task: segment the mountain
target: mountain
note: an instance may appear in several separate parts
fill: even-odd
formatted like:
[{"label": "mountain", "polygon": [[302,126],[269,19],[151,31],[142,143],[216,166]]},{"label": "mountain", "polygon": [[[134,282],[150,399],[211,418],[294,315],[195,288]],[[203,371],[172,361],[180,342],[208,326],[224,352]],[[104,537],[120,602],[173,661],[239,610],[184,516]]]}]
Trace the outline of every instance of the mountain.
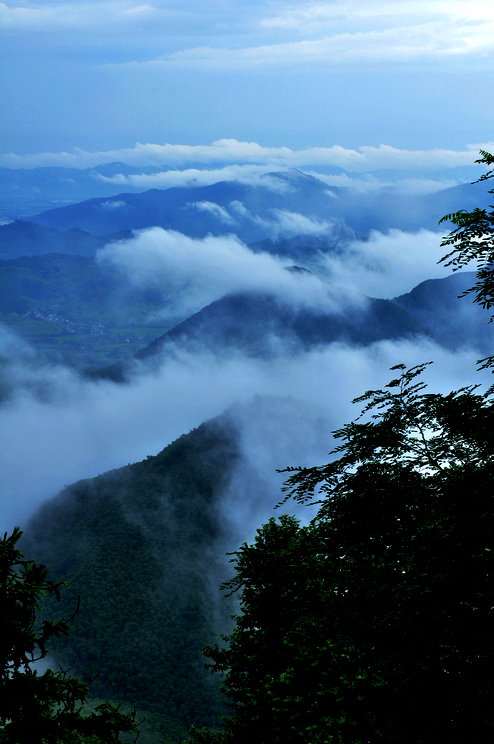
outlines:
[{"label": "mountain", "polygon": [[91,695],[136,704],[144,716],[154,716],[161,731],[159,741],[179,742],[191,726],[215,725],[222,712],[217,681],[204,671],[201,648],[228,627],[233,602],[220,599],[218,584],[230,574],[224,551],[238,546],[220,501],[241,458],[235,418],[227,412],[176,440],[157,455],[136,463],[66,487],[59,495],[44,503],[29,523],[22,539],[22,552],[49,566],[51,580],[67,582],[59,603],[49,599],[44,608],[47,617],[71,616],[81,596],[80,610],[72,622],[72,635],[60,639],[54,651],[57,660],[81,679],[93,679]]},{"label": "mountain", "polygon": [[238,293],[228,295],[212,303],[175,327],[136,354],[136,358],[144,360],[172,349],[177,345],[188,350],[221,353],[232,351],[254,356],[267,357],[274,355],[299,351],[338,342],[359,345],[365,345],[384,339],[396,339],[420,334],[424,330],[407,312],[388,300],[368,299],[362,298],[362,303],[349,303],[338,311],[331,312],[295,305],[289,302],[284,302],[272,295],[257,293]]},{"label": "mountain", "polygon": [[96,198],[34,215],[29,219],[42,226],[60,230],[79,228],[96,235],[156,226],[179,231],[194,237],[234,233],[247,243],[297,233],[323,234],[335,222],[343,222],[357,233],[366,236],[372,230],[387,230],[394,228],[411,231],[423,228],[437,230],[438,218],[447,213],[476,206],[487,206],[490,200],[485,184],[464,184],[421,197],[408,197],[392,191],[361,193],[345,188],[329,187],[321,180],[296,170],[286,172],[265,174],[254,184],[223,182],[201,187],[176,187],[163,190],[154,189],[139,193],[121,193],[111,198]]},{"label": "mountain", "polygon": [[[106,197],[111,196],[121,190],[121,185],[110,180],[116,176],[126,176],[138,174],[149,174],[161,171],[163,167],[151,166],[136,167],[116,162],[97,166],[87,169],[80,169],[57,166],[47,167],[10,169],[4,167],[0,168],[0,219],[10,219],[30,215],[42,210],[60,206],[98,196]],[[144,190],[137,187],[129,186],[130,191]]]},{"label": "mountain", "polygon": [[191,236],[200,237],[208,233],[223,234],[234,232],[243,240],[252,241],[264,238],[277,228],[276,209],[299,213],[316,218],[321,215],[329,216],[328,203],[334,199],[327,194],[327,186],[320,180],[297,171],[261,175],[256,185],[227,181],[201,187],[175,187],[164,190],[152,189],[140,194],[122,193],[112,199],[95,199],[68,206],[50,210],[29,219],[42,226],[65,230],[78,227],[94,234],[99,234],[128,229],[140,229],[152,226],[159,226],[179,231]]},{"label": "mountain", "polygon": [[446,278],[426,281],[407,294],[391,300],[363,298],[361,302],[349,303],[332,312],[298,306],[271,295],[256,293],[230,294],[212,303],[170,330],[137,353],[136,358],[146,361],[172,352],[177,347],[193,351],[205,351],[224,354],[230,352],[263,357],[306,350],[337,342],[363,346],[377,341],[425,336],[450,349],[473,347],[486,354],[492,346],[492,327],[486,323],[486,316],[480,307],[469,302],[459,303],[458,296],[474,282],[474,273],[454,273]]},{"label": "mountain", "polygon": [[442,346],[449,349],[468,347],[478,350],[480,354],[490,354],[493,347],[494,337],[494,326],[488,323],[489,315],[479,304],[472,302],[472,295],[462,298],[462,294],[475,284],[476,276],[474,272],[456,272],[447,278],[428,280],[421,283],[410,292],[395,298],[393,302],[411,315],[417,323],[421,325],[425,333]]},{"label": "mountain", "polygon": [[41,226],[28,221],[17,220],[5,225],[0,225],[0,260],[12,259],[24,256],[37,256],[49,253],[59,253],[82,256],[94,256],[97,250],[110,242],[130,237],[130,231],[124,231],[108,235],[95,236],[77,228],[61,231]]},{"label": "mountain", "polygon": [[343,222],[336,222],[326,231],[322,234],[299,234],[274,238],[267,238],[263,240],[250,242],[248,246],[255,253],[264,252],[283,258],[288,258],[297,263],[301,263],[314,269],[317,274],[321,268],[321,259],[326,254],[343,254],[350,243],[364,240]]}]

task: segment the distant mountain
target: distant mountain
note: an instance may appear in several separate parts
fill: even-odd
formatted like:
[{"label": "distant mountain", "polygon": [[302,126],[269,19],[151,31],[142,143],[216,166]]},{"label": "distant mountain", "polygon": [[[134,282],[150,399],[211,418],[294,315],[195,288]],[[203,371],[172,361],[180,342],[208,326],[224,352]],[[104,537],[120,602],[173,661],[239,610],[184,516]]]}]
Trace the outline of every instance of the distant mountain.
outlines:
[{"label": "distant mountain", "polygon": [[41,226],[28,221],[17,220],[5,225],[0,225],[0,259],[13,259],[23,256],[37,256],[49,253],[58,253],[82,256],[94,256],[97,250],[110,242],[131,236],[130,230],[108,235],[95,236],[78,228],[62,231]]},{"label": "distant mountain", "polygon": [[289,259],[297,263],[313,266],[320,270],[320,258],[327,254],[343,254],[350,242],[364,240],[343,222],[335,222],[331,229],[323,234],[302,234],[266,239],[249,243],[249,248],[255,252],[263,252]]},{"label": "distant mountain", "polygon": [[313,218],[329,217],[328,205],[335,197],[328,196],[326,183],[298,171],[262,175],[256,185],[227,181],[204,187],[176,187],[163,190],[153,189],[140,194],[122,193],[112,199],[96,199],[48,211],[30,218],[34,223],[57,229],[69,229],[78,227],[94,234],[100,234],[127,229],[140,229],[152,226],[158,226],[179,231],[191,236],[198,237],[208,234],[225,234],[234,232],[243,240],[252,241],[264,238],[279,225],[276,209],[307,215]]},{"label": "distant mountain", "polygon": [[[385,231],[393,227],[411,231],[423,228],[438,230],[437,221],[443,214],[476,206],[487,206],[490,200],[485,183],[461,185],[421,197],[408,197],[393,192],[359,193],[353,190],[326,186],[321,180],[295,170],[287,172],[266,174],[254,185],[235,182],[220,182],[210,186],[172,188],[164,190],[153,189],[142,193],[122,193],[110,198],[99,198],[43,212],[30,218],[36,224],[60,230],[79,228],[96,235],[156,226],[179,231],[194,237],[235,233],[244,241],[251,242],[301,233],[324,234],[323,221],[344,223],[357,233],[366,236],[374,229]],[[310,219],[312,224],[298,218],[294,214]]]},{"label": "distant mountain", "polygon": [[349,303],[338,312],[324,311],[291,304],[271,295],[258,293],[239,293],[225,296],[204,308],[138,352],[135,357],[142,360],[164,353],[172,352],[175,346],[192,351],[205,351],[218,353],[237,352],[254,356],[267,357],[310,349],[337,341],[362,346],[384,339],[394,339],[414,336],[423,332],[423,327],[405,310],[388,300],[362,299],[362,303]]},{"label": "distant mountain", "polygon": [[490,354],[494,343],[494,325],[488,323],[489,315],[480,305],[472,302],[472,295],[459,299],[460,295],[475,284],[476,276],[474,272],[463,272],[459,271],[444,279],[425,280],[410,292],[395,298],[393,302],[411,315],[417,323],[421,325],[425,333],[445,348],[454,349],[465,347],[477,349],[480,354]]},{"label": "distant mountain", "polygon": [[[46,209],[80,201],[97,196],[109,197],[121,190],[121,186],[106,179],[119,175],[126,176],[136,174],[149,174],[161,171],[163,167],[151,166],[136,167],[116,162],[97,166],[87,169],[80,169],[54,166],[23,169],[0,168],[0,219],[24,217]],[[138,191],[143,190],[138,187],[129,186],[128,191]]]},{"label": "distant mountain", "polygon": [[474,273],[458,273],[444,279],[431,280],[421,284],[409,293],[392,300],[368,298],[360,303],[349,303],[338,312],[325,312],[282,302],[279,298],[265,294],[255,293],[230,294],[212,303],[155,340],[136,354],[137,358],[143,360],[170,353],[177,347],[193,351],[211,351],[215,353],[240,352],[244,354],[263,357],[306,350],[336,342],[364,346],[379,340],[408,338],[425,336],[450,349],[471,347],[487,353],[492,346],[492,326],[488,325],[485,311],[468,301],[461,303],[457,298],[474,280]]},{"label": "distant mountain", "polygon": [[[221,499],[241,458],[236,421],[227,413],[179,438],[154,457],[66,487],[58,496],[44,503],[30,522],[22,539],[22,551],[48,566],[51,580],[68,582],[61,592],[61,602],[48,600],[43,609],[49,617],[71,616],[80,596],[82,607],[72,622],[72,634],[56,643],[55,657],[66,668],[73,667],[73,675],[92,680],[91,694],[137,705],[145,717],[150,716],[159,726],[152,741],[181,742],[190,726],[216,725],[222,712],[217,681],[203,669],[202,647],[228,626],[232,602],[220,599],[219,584],[229,573],[225,550],[236,548],[237,540],[221,507]],[[249,474],[254,488],[256,476]]]}]

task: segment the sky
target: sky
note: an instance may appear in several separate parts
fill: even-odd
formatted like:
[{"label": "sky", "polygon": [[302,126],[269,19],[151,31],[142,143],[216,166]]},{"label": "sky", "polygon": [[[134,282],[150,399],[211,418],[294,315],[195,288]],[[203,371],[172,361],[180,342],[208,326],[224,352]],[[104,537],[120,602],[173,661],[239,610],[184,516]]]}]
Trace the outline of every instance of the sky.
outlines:
[{"label": "sky", "polygon": [[[0,153],[20,156],[66,152],[73,155],[137,150],[135,144],[197,148],[180,160],[176,152],[169,162],[174,165],[214,159],[224,142],[248,143],[263,150],[286,148],[295,153],[337,147],[352,151],[383,146],[408,151],[466,152],[471,157],[477,145],[491,141],[494,100],[492,93],[494,30],[494,4],[485,0],[335,0],[331,2],[285,2],[281,0],[119,0],[47,0],[36,2],[10,0],[0,5],[2,115],[0,119]],[[47,157],[24,165],[60,163]],[[1,159],[0,164],[17,166],[22,163]],[[199,152],[210,147],[209,155]]]}]

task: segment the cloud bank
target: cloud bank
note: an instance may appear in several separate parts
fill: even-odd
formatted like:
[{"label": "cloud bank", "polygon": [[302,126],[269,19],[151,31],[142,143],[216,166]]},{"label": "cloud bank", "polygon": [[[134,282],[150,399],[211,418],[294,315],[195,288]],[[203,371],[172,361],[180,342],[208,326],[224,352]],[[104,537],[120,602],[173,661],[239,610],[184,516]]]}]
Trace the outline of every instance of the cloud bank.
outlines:
[{"label": "cloud bank", "polygon": [[449,275],[452,271],[437,263],[444,254],[444,250],[440,246],[443,233],[437,233],[426,230],[410,233],[392,228],[386,235],[377,231],[371,231],[368,241],[355,241],[346,246],[343,254],[326,256],[322,262],[331,281],[344,288],[356,288],[368,296],[379,298],[392,298],[410,291],[415,286],[426,279],[441,278]]},{"label": "cloud bank", "polygon": [[[300,150],[294,150],[287,147],[265,147],[255,142],[244,142],[233,139],[220,139],[210,145],[146,144],[137,143],[134,147],[104,151],[89,152],[76,148],[71,152],[48,152],[28,155],[0,154],[0,166],[14,168],[29,168],[55,165],[79,168],[89,168],[103,163],[120,162],[137,166],[166,164],[175,167],[192,163],[210,164],[227,163],[234,168],[247,164],[267,167],[267,171],[278,167],[337,166],[350,171],[363,172],[371,170],[400,168],[412,170],[416,168],[430,170],[472,165],[477,158],[480,148],[489,151],[494,149],[494,142],[467,144],[464,150],[452,150],[436,148],[428,150],[407,150],[383,144],[376,146],[362,146],[355,149],[335,145],[328,147],[310,147]],[[182,185],[172,183],[170,179],[184,177],[179,175],[173,176],[171,170],[166,170],[161,182],[170,185]],[[194,177],[200,178],[200,168]],[[189,171],[187,178],[195,175]],[[249,171],[256,174],[262,171]]]},{"label": "cloud bank", "polygon": [[470,60],[486,59],[494,48],[494,15],[490,6],[480,0],[439,0],[432,5],[421,0],[401,0],[373,3],[368,0],[350,0],[350,2],[322,3],[300,3],[286,7],[277,15],[261,19],[258,30],[276,33],[276,38],[241,48],[216,44],[185,48],[152,60],[119,64],[114,67],[166,67],[207,70],[255,69],[306,65],[336,68],[361,64],[398,65],[429,62],[450,66]]},{"label": "cloud bank", "polygon": [[162,289],[164,310],[180,316],[187,316],[222,296],[232,292],[252,292],[269,293],[290,304],[322,308],[331,311],[338,311],[342,300],[341,296],[315,275],[295,275],[284,268],[293,261],[281,259],[264,252],[254,253],[234,235],[196,239],[175,231],[155,227],[138,232],[132,239],[110,244],[98,252],[97,259],[100,264],[122,271],[135,286],[150,286]]},{"label": "cloud bank", "polygon": [[[247,414],[242,435],[246,454],[261,476],[273,483],[273,507],[281,495],[274,486],[284,480],[271,471],[272,467],[321,463],[332,446],[331,440],[324,446],[325,433],[354,418],[358,412],[349,401],[367,389],[384,386],[390,379],[389,367],[400,362],[411,365],[432,359],[436,362],[426,375],[432,389],[445,392],[482,378],[475,370],[476,352],[449,353],[430,343],[397,343],[383,342],[361,350],[335,345],[302,355],[265,361],[235,357],[220,359],[204,353],[178,355],[155,372],[137,375],[129,385],[117,385],[108,381],[94,382],[82,381],[66,370],[53,368],[50,375],[54,386],[49,394],[41,396],[23,386],[15,389],[12,398],[0,408],[0,434],[3,444],[0,466],[0,515],[4,531],[16,524],[23,525],[36,506],[67,484],[143,459],[150,454],[155,454],[177,437],[220,413],[233,402],[248,403],[255,395],[288,397],[301,403],[300,412],[313,410],[303,428],[315,427],[303,447],[299,448],[300,433],[294,408],[283,404],[265,415]],[[276,448],[270,449],[274,438],[277,442]],[[490,384],[491,375],[483,375]],[[11,375],[14,386],[18,379]]]}]

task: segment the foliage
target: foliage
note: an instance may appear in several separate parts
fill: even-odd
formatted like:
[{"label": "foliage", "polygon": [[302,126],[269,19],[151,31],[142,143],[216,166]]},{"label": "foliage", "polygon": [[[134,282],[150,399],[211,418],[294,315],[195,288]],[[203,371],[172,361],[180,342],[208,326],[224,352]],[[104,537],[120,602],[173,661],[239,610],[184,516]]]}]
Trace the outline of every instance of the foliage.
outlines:
[{"label": "foliage", "polygon": [[22,533],[16,527],[9,537],[6,532],[0,542],[0,602],[3,625],[0,649],[1,678],[0,711],[0,742],[8,744],[48,744],[90,742],[118,743],[120,732],[136,731],[134,715],[124,715],[117,707],[106,702],[99,704],[88,716],[81,713],[88,694],[88,686],[64,671],[47,670],[39,675],[35,664],[47,656],[47,644],[50,639],[68,635],[70,626],[64,618],[56,622],[45,619],[37,625],[36,616],[42,596],[48,591],[60,599],[59,586],[48,579],[46,567],[28,559],[18,550],[17,543]]},{"label": "foliage", "polygon": [[[55,579],[68,583],[61,600],[62,611],[68,614],[81,595],[81,610],[74,620],[71,634],[56,641],[53,651],[62,664],[74,666],[74,673],[82,678],[99,676],[90,687],[92,695],[134,703],[159,741],[181,742],[191,725],[214,725],[225,712],[218,689],[220,681],[204,671],[202,651],[205,642],[231,627],[229,602],[220,609],[218,585],[229,573],[224,563],[224,524],[218,502],[238,461],[237,428],[226,414],[221,419],[210,421],[175,441],[158,454],[143,461],[67,487],[60,495],[44,503],[25,530],[22,548],[49,565]],[[48,618],[54,615],[54,599],[48,596],[42,610]]]},{"label": "foliage", "polygon": [[[494,205],[490,205],[489,210],[477,208],[470,212],[463,210],[446,215],[440,220],[440,224],[449,221],[457,227],[444,238],[441,245],[453,248],[440,260],[447,266],[452,266],[454,271],[463,268],[472,261],[477,261],[477,279],[476,284],[462,294],[474,293],[474,302],[478,303],[485,309],[491,309],[494,305]],[[481,157],[475,162],[490,166],[494,165],[494,156],[484,150],[480,150]],[[481,368],[494,367],[494,356],[490,356],[480,361]],[[494,177],[494,168],[480,177],[479,182],[488,180]],[[494,188],[487,193],[494,194]],[[490,321],[494,320],[492,315]]]},{"label": "foliage", "polygon": [[195,744],[205,741],[270,744],[389,741],[411,742],[450,742],[491,740],[493,731],[493,690],[490,684],[494,648],[492,629],[493,582],[494,474],[494,407],[471,387],[445,395],[427,393],[417,378],[426,365],[408,370],[398,365],[399,376],[383,390],[369,391],[363,397],[365,420],[360,418],[334,433],[342,442],[331,454],[337,457],[324,467],[293,469],[285,488],[298,501],[319,498],[319,515],[306,527],[287,514],[260,527],[253,545],[244,544],[235,554],[236,575],[226,586],[240,595],[241,613],[225,647],[208,647],[212,668],[224,674],[224,692],[232,709],[219,734],[191,733]]}]

